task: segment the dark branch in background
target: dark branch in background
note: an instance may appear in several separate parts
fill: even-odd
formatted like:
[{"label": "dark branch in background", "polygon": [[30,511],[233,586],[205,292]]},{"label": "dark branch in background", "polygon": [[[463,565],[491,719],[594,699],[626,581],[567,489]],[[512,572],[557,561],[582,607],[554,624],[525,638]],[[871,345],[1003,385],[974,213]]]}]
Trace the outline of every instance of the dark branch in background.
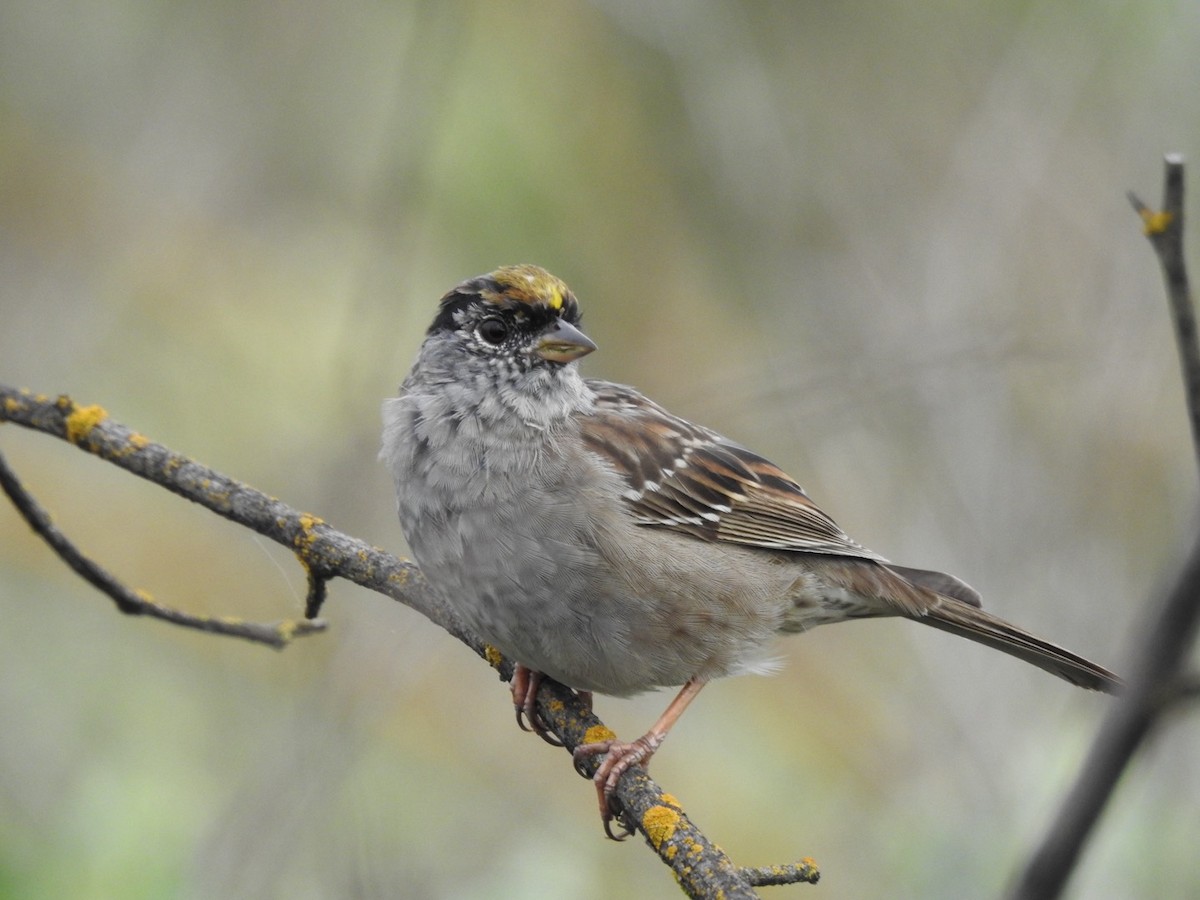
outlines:
[{"label": "dark branch in background", "polygon": [[324,630],[325,624],[311,616],[309,621],[286,620],[273,624],[251,623],[225,617],[205,617],[192,615],[159,604],[144,591],[128,589],[102,567],[85,555],[55,526],[46,512],[22,486],[2,455],[0,455],[0,486],[29,525],[71,569],[99,590],[112,598],[121,612],[130,615],[146,615],[188,628],[213,633],[244,638],[281,649],[296,637]]},{"label": "dark branch in background", "polygon": [[[511,680],[512,664],[461,626],[413,564],[326,525],[320,518],[302,512],[154,442],[109,418],[99,406],[79,406],[67,397],[50,398],[0,385],[0,423],[7,421],[63,439],[84,450],[201,505],[294,551],[309,580],[304,615],[313,620],[325,599],[327,582],[339,577],[394,598],[439,625],[496,668],[504,680]],[[622,819],[640,831],[690,897],[755,898],[754,885],[816,882],[820,875],[812,861],[762,869],[739,868],[689,821],[676,799],[666,793],[639,767],[634,767],[622,778],[615,796],[624,811]],[[165,607],[142,593],[130,590],[79,551],[52,523],[0,457],[0,485],[32,528],[79,574],[113,599],[123,613],[148,615],[190,628],[244,638],[280,647],[293,637],[322,629],[320,621],[298,621],[271,625],[195,616]],[[562,741],[568,755],[578,745],[614,736],[571,690],[547,680],[537,695],[541,718]]]},{"label": "dark branch in background", "polygon": [[[1038,900],[1059,897],[1095,824],[1122,773],[1167,709],[1194,690],[1196,678],[1184,675],[1183,668],[1200,624],[1200,539],[1133,652],[1127,688],[1110,709],[1078,777],[1050,829],[1015,884],[1010,896],[1019,900]],[[1145,224],[1145,232],[1160,260],[1170,303],[1195,450],[1200,463],[1200,345],[1183,252],[1184,213],[1184,166],[1179,155],[1166,156],[1163,210],[1155,213],[1131,193],[1130,199]]]}]

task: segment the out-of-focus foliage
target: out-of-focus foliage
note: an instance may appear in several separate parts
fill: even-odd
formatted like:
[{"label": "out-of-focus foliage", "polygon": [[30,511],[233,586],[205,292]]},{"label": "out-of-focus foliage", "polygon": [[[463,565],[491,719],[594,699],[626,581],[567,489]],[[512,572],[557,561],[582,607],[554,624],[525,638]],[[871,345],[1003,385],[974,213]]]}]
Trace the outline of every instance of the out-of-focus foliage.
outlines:
[{"label": "out-of-focus foliage", "polygon": [[[104,404],[117,419],[380,545],[402,549],[386,474],[375,461],[379,403],[400,381],[443,290],[505,262],[538,261],[574,285],[600,349],[586,371],[625,382],[777,459],[859,540],[898,561],[952,570],[981,589],[991,609],[1116,668],[1194,522],[1195,476],[1158,272],[1123,196],[1130,186],[1156,201],[1164,150],[1200,160],[1200,5],[1190,2],[761,3],[600,0],[591,4],[5,2],[0,15],[0,380]],[[55,562],[9,509],[0,514],[0,897],[670,897],[669,876],[646,851],[602,841],[590,790],[564,756],[514,728],[506,694],[487,668],[417,616],[377,596],[336,584],[326,611],[334,629],[280,654],[123,617]],[[902,622],[828,628],[781,644],[782,674],[715,684],[673,733],[654,770],[712,837],[745,865],[814,856],[823,867],[822,898],[994,896],[1044,824],[1108,703],[984,649]],[[0,447],[69,533],[128,581],[188,610],[275,619],[299,613],[303,579],[287,554],[50,440],[4,428]],[[1200,731],[1186,716],[1159,738],[1124,783],[1072,888],[1076,897],[1193,896],[1199,889]],[[624,735],[646,728],[667,697],[598,701],[599,712]]]}]

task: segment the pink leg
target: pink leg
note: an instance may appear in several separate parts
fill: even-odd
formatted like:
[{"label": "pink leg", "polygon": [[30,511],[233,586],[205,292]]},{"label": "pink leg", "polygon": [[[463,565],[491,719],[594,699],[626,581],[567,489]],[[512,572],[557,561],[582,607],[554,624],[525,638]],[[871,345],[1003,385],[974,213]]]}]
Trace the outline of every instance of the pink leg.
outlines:
[{"label": "pink leg", "polygon": [[626,827],[623,834],[614,834],[610,825],[613,819],[612,796],[623,774],[634,765],[646,766],[680,716],[704,686],[705,682],[693,678],[687,682],[653,726],[645,735],[630,743],[613,740],[581,745],[574,750],[575,767],[583,773],[582,764],[589,756],[605,754],[593,777],[605,831],[609,838],[620,841],[633,832]]}]

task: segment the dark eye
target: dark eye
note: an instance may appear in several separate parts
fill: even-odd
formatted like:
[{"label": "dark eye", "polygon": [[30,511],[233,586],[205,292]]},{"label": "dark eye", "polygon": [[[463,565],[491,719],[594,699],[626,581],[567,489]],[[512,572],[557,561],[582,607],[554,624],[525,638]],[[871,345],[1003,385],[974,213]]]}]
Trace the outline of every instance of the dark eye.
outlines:
[{"label": "dark eye", "polygon": [[477,328],[477,334],[486,342],[493,345],[499,345],[505,341],[509,333],[509,324],[504,320],[497,317],[490,317],[483,320]]}]

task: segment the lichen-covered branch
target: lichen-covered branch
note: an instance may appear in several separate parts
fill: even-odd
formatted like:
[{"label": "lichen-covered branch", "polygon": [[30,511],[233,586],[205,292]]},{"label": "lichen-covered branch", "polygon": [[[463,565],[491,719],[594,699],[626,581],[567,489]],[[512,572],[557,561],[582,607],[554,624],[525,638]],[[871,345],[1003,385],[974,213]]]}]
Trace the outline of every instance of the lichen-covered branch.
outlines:
[{"label": "lichen-covered branch", "polygon": [[[305,513],[157,443],[113,420],[101,406],[79,405],[66,396],[54,398],[0,385],[0,422],[10,422],[63,439],[96,456],[163,487],[293,550],[308,576],[307,619],[314,619],[324,601],[327,582],[339,577],[384,594],[416,610],[466,644],[509,681],[513,664],[462,627],[414,564],[339,531],[312,514]],[[742,869],[691,823],[676,800],[664,791],[639,767],[633,767],[621,780],[616,795],[627,822],[635,827],[672,871],[688,897],[754,897],[754,884],[816,882],[820,874],[811,861],[768,869]],[[126,587],[71,545],[0,458],[0,484],[32,527],[84,578],[113,598],[123,612],[152,615],[175,624],[282,646],[286,638],[322,627],[314,620],[268,625],[194,616],[162,605]],[[557,734],[568,751],[611,732],[571,690],[547,680],[538,694],[539,710],[544,722]],[[780,880],[763,881],[762,872],[775,872]]]}]

